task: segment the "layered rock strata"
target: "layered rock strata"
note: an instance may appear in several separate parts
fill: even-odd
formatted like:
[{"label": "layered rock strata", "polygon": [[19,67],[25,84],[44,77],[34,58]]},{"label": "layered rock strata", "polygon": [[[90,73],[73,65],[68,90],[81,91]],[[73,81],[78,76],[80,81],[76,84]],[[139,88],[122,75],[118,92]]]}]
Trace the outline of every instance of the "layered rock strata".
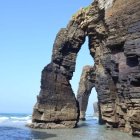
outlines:
[{"label": "layered rock strata", "polygon": [[[101,113],[101,119],[105,121],[107,125],[109,125],[112,127],[116,127],[132,134],[140,136],[140,111],[139,113],[140,105],[140,90],[139,92],[140,86],[140,58],[139,60],[140,54],[140,1],[138,0],[100,0],[99,4],[99,8],[104,11],[104,17],[105,18],[101,19],[103,26],[99,26],[99,21],[96,30],[100,29],[104,27],[106,32],[97,31],[98,36],[99,34],[103,37],[98,38],[98,47],[93,47],[95,48],[96,82],[96,88],[98,95],[99,104]],[[95,42],[94,38],[92,42]],[[95,45],[95,43],[92,44]]]},{"label": "layered rock strata", "polygon": [[82,72],[79,84],[79,86],[77,94],[77,99],[79,103],[80,113],[80,118],[81,120],[85,120],[85,115],[87,114],[85,114],[87,109],[88,101],[89,97],[91,93],[92,88],[95,86],[95,70],[93,66],[84,66]]},{"label": "layered rock strata", "polygon": [[[75,62],[77,54],[85,40],[86,35],[89,39],[89,48],[91,55],[94,59],[95,63],[95,71],[96,75],[95,86],[98,95],[99,113],[99,123],[105,123],[112,127],[116,127],[134,135],[140,136],[140,0],[95,0],[89,7],[83,8],[76,13],[68,24],[67,28],[61,29],[56,38],[54,45],[52,59],[51,63],[47,66],[46,66],[42,72],[41,89],[37,103],[34,108],[33,117],[33,127],[35,127],[52,128],[53,123],[59,127],[75,127],[78,121],[79,111],[77,103],[69,82],[75,69]],[[48,127],[47,125],[51,123]]]}]

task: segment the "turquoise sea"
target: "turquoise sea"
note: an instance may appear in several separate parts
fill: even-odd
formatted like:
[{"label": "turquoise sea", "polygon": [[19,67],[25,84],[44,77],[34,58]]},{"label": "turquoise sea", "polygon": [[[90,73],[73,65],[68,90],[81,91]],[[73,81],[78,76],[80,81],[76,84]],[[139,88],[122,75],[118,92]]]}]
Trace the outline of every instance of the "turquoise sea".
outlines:
[{"label": "turquoise sea", "polygon": [[31,129],[27,127],[25,127],[26,124],[31,122],[31,115],[29,114],[21,114],[1,113],[0,116],[0,140],[140,140],[140,138],[133,137],[126,133],[121,132],[116,130],[106,130],[105,126],[98,125],[98,118],[90,115],[87,115],[87,120],[83,122],[79,122],[78,127],[79,128],[71,129],[49,129],[45,130],[35,129]]}]

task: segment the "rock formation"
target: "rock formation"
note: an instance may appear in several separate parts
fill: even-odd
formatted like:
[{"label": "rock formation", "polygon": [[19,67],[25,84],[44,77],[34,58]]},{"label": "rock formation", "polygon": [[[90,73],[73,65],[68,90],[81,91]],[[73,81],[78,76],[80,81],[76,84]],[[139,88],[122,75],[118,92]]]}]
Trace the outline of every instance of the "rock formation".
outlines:
[{"label": "rock formation", "polygon": [[85,113],[87,109],[88,101],[92,88],[95,86],[95,70],[93,66],[86,66],[84,67],[83,68],[83,69],[80,80],[79,85],[77,96],[77,99],[79,103],[80,114],[80,118],[81,120],[85,120]]},{"label": "rock formation", "polygon": [[33,117],[33,122],[32,127],[52,128],[55,127],[75,127],[78,121],[79,111],[77,103],[69,82],[75,69],[75,62],[77,54],[85,40],[86,35],[89,39],[89,46],[90,52],[95,62],[95,71],[96,75],[95,86],[98,95],[99,113],[99,122],[102,123],[104,122],[108,125],[121,129],[134,135],[140,136],[140,0],[95,0],[89,7],[80,9],[73,17],[66,28],[60,30],[56,37],[53,50],[52,60],[50,64],[44,68],[42,72],[41,89],[37,102],[34,108]]},{"label": "rock formation", "polygon": [[100,118],[112,127],[116,127],[130,133],[134,135],[140,135],[140,110],[139,112],[140,106],[140,90],[139,92],[140,86],[140,58],[139,60],[140,54],[140,0],[100,0],[98,4],[101,11],[103,12],[101,20],[95,25],[94,30],[95,36],[90,33],[89,38],[90,41],[88,45],[95,49],[94,54],[96,69],[96,84],[95,84],[98,95],[99,104],[100,110]]},{"label": "rock formation", "polygon": [[94,102],[93,105],[94,112],[94,116],[98,116],[99,113],[98,102]]},{"label": "rock formation", "polygon": [[85,35],[84,31],[80,29],[78,29],[76,24],[71,24],[68,28],[64,29],[61,29],[59,33],[57,35],[54,44],[52,59],[51,63],[46,66],[43,70],[42,72],[41,85],[41,90],[39,95],[37,98],[37,102],[34,108],[34,110],[32,118],[32,122],[33,122],[31,127],[46,128],[71,128],[76,127],[79,115],[79,110],[77,102],[69,81],[72,77],[73,72],[75,68],[75,60],[78,52],[82,44],[84,43]]}]

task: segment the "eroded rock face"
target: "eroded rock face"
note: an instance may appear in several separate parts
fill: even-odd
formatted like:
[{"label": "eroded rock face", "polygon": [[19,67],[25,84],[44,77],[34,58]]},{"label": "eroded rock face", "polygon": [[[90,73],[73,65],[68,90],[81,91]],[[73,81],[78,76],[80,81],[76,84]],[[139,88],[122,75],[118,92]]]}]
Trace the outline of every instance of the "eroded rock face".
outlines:
[{"label": "eroded rock face", "polygon": [[92,88],[95,86],[95,70],[93,66],[84,66],[83,69],[80,80],[79,85],[77,96],[77,99],[79,103],[80,113],[80,118],[81,120],[85,120],[85,115],[87,108],[89,96],[90,96]]},{"label": "eroded rock face", "polygon": [[107,126],[116,127],[130,133],[134,135],[140,135],[140,120],[139,122],[140,115],[139,111],[140,107],[140,95],[139,97],[140,91],[139,92],[140,84],[140,58],[139,60],[140,54],[140,1],[136,0],[115,0],[113,1],[101,0],[98,4],[100,10],[96,13],[100,13],[98,17],[103,17],[98,19],[98,21],[89,23],[88,29],[89,28],[88,32],[89,38],[89,46],[92,54],[95,60],[96,74],[96,83],[95,85],[98,96],[99,104],[99,112],[100,122],[106,122]]},{"label": "eroded rock face", "polygon": [[68,24],[67,28],[61,29],[56,38],[54,45],[52,59],[51,63],[46,67],[44,69],[42,73],[41,88],[37,103],[35,106],[33,116],[33,124],[37,124],[41,123],[47,127],[47,124],[54,123],[58,125],[73,127],[76,126],[79,113],[77,104],[69,81],[71,78],[75,69],[75,62],[77,54],[85,40],[85,36],[88,36],[89,40],[89,50],[95,62],[95,66],[94,66],[96,75],[95,86],[98,95],[99,113],[99,123],[105,123],[109,126],[116,127],[132,134],[140,136],[140,0],[95,0],[89,7],[83,8],[76,13]]}]

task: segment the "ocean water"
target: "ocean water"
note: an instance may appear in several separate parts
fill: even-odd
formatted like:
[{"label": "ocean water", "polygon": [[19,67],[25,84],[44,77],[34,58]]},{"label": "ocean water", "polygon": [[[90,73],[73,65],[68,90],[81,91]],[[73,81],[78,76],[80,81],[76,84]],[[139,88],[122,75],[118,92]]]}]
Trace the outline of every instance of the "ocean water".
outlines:
[{"label": "ocean water", "polygon": [[121,132],[117,130],[106,130],[105,126],[98,125],[98,118],[90,115],[87,116],[87,120],[83,122],[79,122],[78,124],[78,128],[72,129],[49,129],[45,130],[35,129],[31,129],[27,127],[25,127],[26,124],[31,122],[31,115],[27,114],[0,114],[0,140],[140,140],[140,138],[133,137],[126,133]]}]

